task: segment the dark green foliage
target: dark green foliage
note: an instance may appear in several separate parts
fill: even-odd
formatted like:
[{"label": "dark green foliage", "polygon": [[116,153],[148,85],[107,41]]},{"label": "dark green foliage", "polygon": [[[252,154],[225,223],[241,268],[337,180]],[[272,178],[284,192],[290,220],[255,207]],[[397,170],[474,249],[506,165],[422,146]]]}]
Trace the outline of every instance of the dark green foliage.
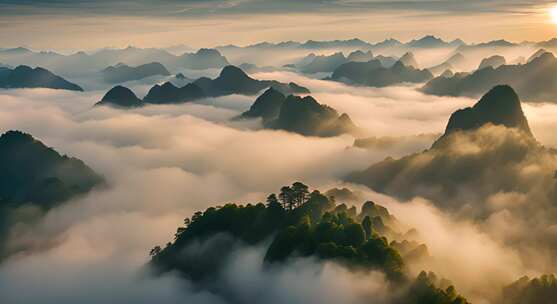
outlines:
[{"label": "dark green foliage", "polygon": [[443,289],[436,287],[436,285],[443,285],[443,282],[436,282],[438,281],[436,277],[433,273],[429,273],[421,272],[415,281],[411,285],[408,291],[397,301],[394,303],[401,304],[468,304],[467,300],[457,294],[455,288],[452,286],[448,286],[447,288]]},{"label": "dark green foliage", "polygon": [[8,131],[0,137],[0,188],[0,258],[6,254],[3,242],[10,228],[18,222],[30,222],[37,219],[44,212],[75,196],[88,192],[95,186],[102,182],[102,178],[80,160],[63,156],[35,139],[31,135],[16,131]]},{"label": "dark green foliage", "polygon": [[[372,269],[383,271],[392,284],[394,300],[401,304],[467,304],[465,300],[457,294],[452,286],[442,289],[436,287],[439,283],[433,275],[421,274],[416,281],[409,280],[404,271],[404,262],[397,250],[390,246],[386,238],[375,232],[366,234],[365,229],[373,229],[373,221],[370,216],[380,219],[382,216],[391,217],[384,208],[371,202],[366,203],[361,213],[350,216],[346,211],[351,211],[344,205],[335,205],[334,201],[315,190],[308,194],[309,190],[306,185],[297,182],[292,185],[283,187],[279,195],[271,194],[266,198],[266,205],[260,203],[255,205],[250,204],[243,206],[229,204],[215,208],[209,208],[204,212],[196,212],[191,219],[185,219],[183,227],[178,228],[174,242],[167,244],[165,248],[156,246],[149,253],[152,258],[151,264],[157,272],[175,271],[190,279],[200,287],[218,291],[218,276],[225,266],[231,253],[242,246],[269,244],[263,261],[268,265],[279,266],[290,259],[308,257],[324,260],[334,261],[352,269]],[[367,225],[361,226],[354,218],[363,218]]]},{"label": "dark green foliage", "polygon": [[264,260],[270,263],[281,262],[293,257],[308,257],[313,256],[325,259],[332,259],[355,266],[364,266],[383,270],[393,277],[402,277],[403,262],[399,254],[389,246],[387,240],[377,235],[367,237],[363,227],[345,212],[346,206],[340,209],[329,199],[316,190],[310,194],[307,186],[297,181],[291,186],[282,187],[279,197],[282,204],[274,193],[268,196],[266,206],[262,204],[241,206],[229,204],[219,208],[210,208],[203,212],[196,212],[190,220],[186,220],[186,227],[178,227],[174,243],[162,250],[154,249],[150,254],[154,254],[153,263],[163,270],[177,269],[194,278],[203,279],[205,275],[190,267],[193,261],[182,256],[183,249],[196,242],[201,242],[217,235],[226,235],[247,244],[256,245],[270,238],[271,242]]},{"label": "dark green foliage", "polygon": [[500,304],[528,304],[549,303],[553,303],[557,298],[557,278],[552,274],[550,275],[544,275],[538,278],[531,279],[527,277],[522,278],[510,285],[504,288]]},{"label": "dark green foliage", "polygon": [[84,91],[81,87],[58,76],[45,69],[38,67],[34,69],[28,66],[21,65],[8,72],[4,69],[0,78],[0,88],[43,88],[60,89],[76,91]]},{"label": "dark green foliage", "polygon": [[49,208],[60,202],[64,201],[75,195],[87,192],[94,186],[101,182],[102,178],[78,159],[62,156],[55,151],[36,140],[31,135],[16,131],[9,131],[0,137],[0,186],[0,197],[8,204],[16,206],[23,203],[31,202],[45,208]]}]

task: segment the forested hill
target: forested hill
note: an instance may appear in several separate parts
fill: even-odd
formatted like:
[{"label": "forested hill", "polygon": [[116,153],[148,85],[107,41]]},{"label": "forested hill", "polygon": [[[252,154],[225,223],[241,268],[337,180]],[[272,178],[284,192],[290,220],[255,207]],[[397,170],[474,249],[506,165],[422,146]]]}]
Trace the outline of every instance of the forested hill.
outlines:
[{"label": "forested hill", "polygon": [[[382,271],[392,284],[394,303],[439,304],[453,304],[468,303],[464,298],[456,294],[454,287],[449,286],[444,289],[436,287],[437,280],[433,274],[422,273],[415,279],[411,279],[406,269],[403,254],[396,249],[399,243],[395,241],[389,243],[387,235],[396,235],[397,220],[383,207],[371,202],[366,202],[358,213],[355,207],[349,208],[344,204],[336,204],[334,197],[328,197],[316,190],[310,192],[308,186],[297,182],[289,186],[282,187],[279,194],[270,194],[264,203],[242,205],[230,204],[209,208],[203,212],[197,212],[190,218],[185,219],[184,226],[178,228],[173,241],[168,243],[164,249],[158,246],[150,251],[152,258],[151,265],[158,273],[177,272],[197,284],[200,288],[217,289],[213,285],[224,265],[233,243],[239,242],[245,246],[267,246],[263,264],[279,266],[293,259],[310,257],[325,261],[333,261],[350,269],[362,269]],[[189,252],[192,247],[198,248],[193,252]],[[422,244],[415,248],[424,248]]]}]

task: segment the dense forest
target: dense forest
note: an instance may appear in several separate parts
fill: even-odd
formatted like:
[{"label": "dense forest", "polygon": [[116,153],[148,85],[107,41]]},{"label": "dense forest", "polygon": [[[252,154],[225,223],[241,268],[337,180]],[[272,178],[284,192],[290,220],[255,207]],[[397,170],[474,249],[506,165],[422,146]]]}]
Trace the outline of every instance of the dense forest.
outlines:
[{"label": "dense forest", "polygon": [[[396,220],[385,208],[370,201],[365,203],[359,212],[354,208],[349,208],[344,204],[337,204],[334,197],[327,197],[317,190],[310,191],[304,183],[296,182],[289,186],[281,187],[279,194],[270,194],[264,203],[242,205],[230,204],[209,208],[203,212],[197,212],[190,218],[186,218],[183,226],[178,228],[173,240],[163,248],[156,246],[149,252],[152,257],[151,266],[159,273],[175,271],[197,284],[202,288],[209,288],[223,266],[227,254],[235,243],[239,242],[244,246],[267,246],[264,262],[267,267],[274,267],[298,258],[315,258],[322,261],[331,261],[354,270],[375,270],[383,272],[389,281],[395,303],[438,304],[455,304],[468,303],[465,299],[457,294],[454,287],[447,284],[441,288],[436,285],[440,282],[434,274],[422,272],[417,278],[412,278],[405,266],[404,257],[395,249],[397,242],[390,242],[385,234],[390,234],[391,226],[396,226]],[[205,252],[188,252],[189,247],[203,242],[203,247],[209,249]]]}]

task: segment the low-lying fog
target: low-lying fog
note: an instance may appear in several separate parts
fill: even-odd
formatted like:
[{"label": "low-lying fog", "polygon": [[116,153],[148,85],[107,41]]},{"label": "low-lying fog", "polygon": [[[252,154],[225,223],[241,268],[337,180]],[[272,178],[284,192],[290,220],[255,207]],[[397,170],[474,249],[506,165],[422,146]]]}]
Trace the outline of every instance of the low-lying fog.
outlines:
[{"label": "low-lying fog", "polygon": [[[19,227],[12,241],[32,245],[35,250],[11,258],[0,266],[0,291],[3,303],[226,303],[226,300],[206,292],[192,291],[185,282],[172,277],[155,278],[142,276],[150,248],[170,241],[177,227],[195,211],[229,202],[255,202],[264,200],[264,196],[297,179],[323,191],[339,184],[339,179],[350,172],[362,169],[388,156],[399,157],[429,148],[432,137],[417,137],[412,145],[396,145],[386,150],[368,150],[352,147],[355,138],[348,136],[328,138],[311,138],[279,131],[263,130],[258,121],[230,122],[232,118],[248,108],[256,97],[230,96],[181,105],[149,106],[131,111],[93,106],[106,91],[79,93],[42,89],[0,91],[0,131],[18,129],[26,132],[62,153],[79,158],[108,179],[109,186],[53,210],[35,227]],[[470,221],[456,220],[419,198],[406,204],[358,187],[370,199],[386,206],[403,222],[419,230],[436,261],[428,268],[453,281],[462,294],[479,304],[485,295],[527,273],[518,254]],[[370,136],[407,136],[442,133],[450,115],[454,110],[475,104],[475,100],[464,98],[443,98],[424,95],[407,86],[380,89],[351,87],[335,83],[307,78],[293,73],[276,72],[252,75],[256,78],[292,81],[310,88],[317,100],[349,114],[356,124],[366,129]],[[321,266],[311,259],[270,272],[260,268],[261,251],[254,248],[239,252],[226,270],[235,277],[226,276],[222,278],[242,297],[261,303],[385,303],[383,278],[379,273],[355,274],[331,264]],[[524,104],[523,108],[534,134],[541,143],[557,148],[557,136],[553,131],[557,126],[557,104]],[[131,88],[142,98],[149,86],[139,85]],[[257,288],[266,289],[268,293],[254,293]],[[457,245],[467,253],[458,252]]]}]

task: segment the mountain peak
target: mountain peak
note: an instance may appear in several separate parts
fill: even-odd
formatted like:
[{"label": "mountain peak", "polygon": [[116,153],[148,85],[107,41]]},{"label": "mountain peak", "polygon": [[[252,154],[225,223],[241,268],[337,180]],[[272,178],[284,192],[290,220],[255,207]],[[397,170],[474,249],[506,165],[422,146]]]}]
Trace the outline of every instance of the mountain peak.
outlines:
[{"label": "mountain peak", "polygon": [[444,135],[460,130],[472,130],[477,129],[486,124],[502,125],[509,128],[516,128],[530,135],[532,134],[529,127],[527,120],[523,113],[520,100],[513,88],[507,85],[500,85],[493,88],[486,94],[472,107],[459,110],[453,113],[450,118]]},{"label": "mountain peak", "polygon": [[143,101],[138,98],[129,88],[118,85],[114,87],[105,94],[101,101],[96,104],[99,105],[110,105],[122,107],[137,107],[143,105]]},{"label": "mountain peak", "polygon": [[237,67],[232,65],[228,65],[223,68],[220,73],[218,78],[239,79],[251,78],[243,71],[243,70]]}]

